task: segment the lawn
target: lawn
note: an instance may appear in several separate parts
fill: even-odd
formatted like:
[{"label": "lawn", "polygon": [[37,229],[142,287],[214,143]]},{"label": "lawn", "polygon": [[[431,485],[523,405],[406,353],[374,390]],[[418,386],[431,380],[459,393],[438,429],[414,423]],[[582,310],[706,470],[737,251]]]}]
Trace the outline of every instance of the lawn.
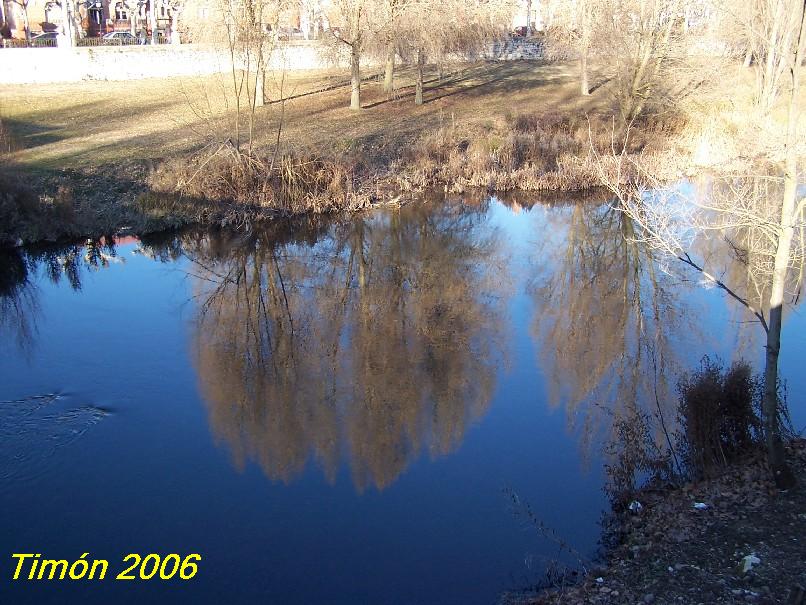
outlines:
[{"label": "lawn", "polygon": [[[254,142],[258,147],[272,145],[283,114],[282,140],[295,148],[335,149],[360,147],[370,153],[395,154],[418,136],[450,121],[461,126],[491,128],[507,115],[529,112],[585,112],[610,100],[603,89],[584,99],[578,95],[574,65],[522,62],[466,64],[438,80],[436,72],[428,75],[423,106],[413,105],[413,73],[403,68],[398,77],[398,92],[389,100],[376,79],[366,82],[362,91],[362,112],[349,111],[349,85],[347,73],[330,71],[271,74],[267,92],[271,99],[286,98],[285,103],[274,102],[256,111]],[[16,147],[8,159],[32,171],[68,169],[83,171],[157,159],[233,135],[232,121],[234,102],[231,78],[227,74],[201,77],[114,82],[93,81],[43,86],[7,86],[0,88],[0,116],[13,134]]]}]

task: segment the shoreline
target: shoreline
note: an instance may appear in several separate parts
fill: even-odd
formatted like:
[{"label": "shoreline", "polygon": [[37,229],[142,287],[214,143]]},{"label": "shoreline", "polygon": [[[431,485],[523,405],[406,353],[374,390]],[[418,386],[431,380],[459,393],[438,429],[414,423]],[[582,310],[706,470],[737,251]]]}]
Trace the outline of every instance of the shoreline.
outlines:
[{"label": "shoreline", "polygon": [[[7,90],[0,97],[4,110],[0,116],[0,184],[7,195],[0,199],[0,245],[75,238],[108,233],[124,226],[143,233],[173,228],[192,223],[233,225],[266,217],[362,209],[403,196],[414,196],[431,187],[446,188],[450,194],[473,188],[546,192],[587,190],[598,184],[589,164],[591,122],[599,148],[610,149],[613,110],[604,80],[594,94],[584,98],[576,94],[576,72],[573,64],[524,61],[504,64],[479,62],[442,77],[432,65],[423,105],[415,105],[410,94],[414,72],[402,67],[397,87],[406,94],[390,98],[376,82],[366,82],[361,112],[347,109],[343,90],[321,89],[333,74],[289,74],[285,89],[271,82],[269,96],[286,95],[281,108],[270,104],[256,111],[254,137],[233,146],[229,94],[216,77],[158,82],[60,85],[48,93]],[[642,155],[661,152],[671,130],[650,122],[640,129],[646,135],[635,147]],[[90,112],[69,104],[78,95],[98,110]],[[210,106],[201,109],[188,102],[189,95],[209,100]],[[288,157],[292,177],[279,170],[275,162]],[[146,199],[146,213],[137,198]]]},{"label": "shoreline", "polygon": [[[242,228],[275,219],[340,214],[410,203],[435,190],[454,195],[481,190],[490,196],[514,194],[538,199],[608,197],[596,170],[616,174],[619,158],[564,151],[569,147],[582,145],[576,135],[568,136],[562,151],[533,148],[530,154],[519,149],[547,140],[556,146],[556,137],[539,130],[525,133],[515,131],[502,141],[498,135],[477,138],[442,132],[426,137],[405,148],[402,157],[373,164],[369,150],[356,150],[348,156],[282,155],[275,168],[273,156],[241,153],[204,155],[200,152],[167,158],[161,162],[133,161],[104,165],[91,170],[28,171],[11,164],[0,165],[0,182],[8,193],[0,202],[0,218],[12,216],[0,224],[0,248],[104,236],[119,232],[145,234],[192,226]],[[641,154],[639,161],[657,167],[665,164],[666,174],[658,177],[669,182],[685,176],[680,157],[670,150]],[[638,181],[634,166],[623,178]],[[561,121],[549,128],[563,131],[569,126]],[[626,160],[633,162],[637,156],[629,155]]]},{"label": "shoreline", "polygon": [[645,486],[634,495],[641,506],[638,512],[625,511],[612,517],[613,522],[603,533],[607,545],[602,562],[576,584],[551,587],[531,593],[514,593],[506,595],[502,602],[507,605],[612,604],[737,604],[742,603],[802,605],[806,594],[806,570],[803,566],[806,547],[796,536],[806,536],[806,494],[802,487],[806,474],[806,439],[798,438],[787,445],[788,458],[801,486],[786,492],[777,491],[762,452],[756,452],[713,478],[677,486]]}]

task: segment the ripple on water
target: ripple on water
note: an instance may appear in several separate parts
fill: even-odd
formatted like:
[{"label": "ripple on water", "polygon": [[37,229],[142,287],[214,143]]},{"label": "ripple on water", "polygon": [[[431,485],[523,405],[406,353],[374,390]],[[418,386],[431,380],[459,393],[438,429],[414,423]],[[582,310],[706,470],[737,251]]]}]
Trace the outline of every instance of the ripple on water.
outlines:
[{"label": "ripple on water", "polygon": [[92,405],[78,404],[64,393],[52,393],[15,400],[0,401],[0,490],[11,487],[14,482],[29,480],[44,473],[47,469],[49,460],[63,447],[69,446],[84,435],[103,418],[110,415],[109,411]]}]

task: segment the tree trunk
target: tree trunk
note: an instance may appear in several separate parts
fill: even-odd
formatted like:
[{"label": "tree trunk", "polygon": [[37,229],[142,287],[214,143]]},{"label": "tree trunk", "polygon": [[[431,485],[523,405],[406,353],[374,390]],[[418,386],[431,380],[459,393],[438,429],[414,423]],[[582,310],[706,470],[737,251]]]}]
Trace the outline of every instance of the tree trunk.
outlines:
[{"label": "tree trunk", "polygon": [[748,48],[746,51],[745,56],[743,63],[743,68],[747,68],[751,67],[753,58],[753,54],[752,50]]},{"label": "tree trunk", "polygon": [[423,82],[424,54],[422,49],[418,49],[417,58],[417,77],[416,82],[415,105],[423,105]]},{"label": "tree trunk", "polygon": [[[136,22],[137,14],[136,10],[134,10],[130,9],[130,31],[131,35],[135,37],[137,36],[136,27]],[[134,8],[136,9],[136,4]]]},{"label": "tree trunk", "polygon": [[532,0],[527,0],[526,7],[526,22],[527,20],[526,28],[526,32],[527,36],[532,36],[533,32],[531,23],[532,23],[531,19],[532,11]]},{"label": "tree trunk", "polygon": [[776,252],[769,303],[769,317],[766,348],[762,410],[767,458],[777,486],[781,489],[787,489],[793,486],[795,482],[794,476],[786,463],[781,436],[781,430],[779,418],[778,371],[786,278],[790,257],[790,248],[794,233],[793,216],[794,211],[795,185],[790,183],[789,173],[787,169],[784,198],[781,214],[781,223]]},{"label": "tree trunk", "polygon": [[158,37],[156,17],[156,4],[155,0],[149,0],[149,20],[151,28],[151,44],[155,46],[158,42]]},{"label": "tree trunk", "polygon": [[75,34],[72,17],[70,9],[70,4],[68,0],[62,0],[61,4],[62,14],[62,19],[61,36],[57,43],[60,46],[64,45],[67,47],[71,47],[75,46]]},{"label": "tree trunk", "polygon": [[178,9],[173,9],[171,16],[171,37],[170,44],[181,45],[181,39],[178,27]]},{"label": "tree trunk", "polygon": [[765,380],[762,407],[768,460],[777,486],[783,490],[795,486],[795,478],[786,463],[780,431],[778,389],[778,370],[785,289],[796,219],[797,176],[797,132],[799,80],[804,55],[806,19],[806,1],[801,6],[797,42],[797,49],[791,71],[792,86],[789,100],[782,208],[769,303],[770,315],[766,352]]},{"label": "tree trunk", "polygon": [[361,110],[360,95],[360,86],[361,82],[360,77],[360,48],[357,42],[354,42],[351,48],[351,100],[350,109],[355,110]]},{"label": "tree trunk", "polygon": [[580,57],[580,89],[581,95],[586,96],[590,94],[588,75],[588,53],[587,48],[583,48]]},{"label": "tree trunk", "polygon": [[387,44],[386,58],[383,89],[389,96],[394,90],[394,75],[395,51],[393,41],[390,40]]},{"label": "tree trunk", "polygon": [[[780,271],[778,265],[778,254],[776,254],[776,267],[770,299],[769,323],[767,336],[762,411],[768,460],[777,486],[782,489],[787,489],[793,486],[796,481],[786,463],[780,432],[778,390],[778,366],[783,309],[784,282],[787,270]],[[783,236],[779,240],[778,251],[783,251]],[[788,264],[788,251],[786,251],[786,260]]]},{"label": "tree trunk", "polygon": [[255,101],[254,103],[255,107],[263,107],[265,104],[265,96],[264,92],[265,88],[265,65],[261,65],[257,70],[255,90]]},{"label": "tree trunk", "polygon": [[362,47],[361,18],[361,3],[352,10],[351,17],[351,27],[353,39],[350,45],[351,53],[351,102],[350,106],[351,110],[357,111],[361,109],[360,96],[360,87],[361,83],[360,74],[360,62]]},{"label": "tree trunk", "polygon": [[767,40],[766,56],[765,63],[762,73],[762,85],[760,93],[759,104],[766,115],[770,110],[773,103],[777,88],[774,84],[774,79],[775,67],[779,57],[780,49],[777,47],[778,43],[778,33],[783,17],[779,11],[776,11],[772,25],[772,29]]},{"label": "tree trunk", "polygon": [[22,5],[23,11],[23,18],[25,33],[26,43],[28,47],[31,43],[31,33],[28,14],[27,1]]}]

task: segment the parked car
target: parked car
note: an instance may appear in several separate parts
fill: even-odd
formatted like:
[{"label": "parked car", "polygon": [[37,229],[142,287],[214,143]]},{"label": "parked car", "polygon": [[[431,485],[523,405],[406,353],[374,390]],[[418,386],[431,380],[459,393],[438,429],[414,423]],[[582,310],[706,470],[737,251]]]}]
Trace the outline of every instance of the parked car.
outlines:
[{"label": "parked car", "polygon": [[118,31],[105,34],[102,38],[104,45],[130,45],[137,44],[137,38],[127,31]]},{"label": "parked car", "polygon": [[304,39],[304,34],[301,29],[290,27],[279,27],[278,30],[278,39],[282,41],[295,40],[299,40]]},{"label": "parked car", "polygon": [[56,46],[57,44],[58,33],[54,31],[47,32],[41,33],[31,38],[31,46],[36,47],[41,47]]}]

